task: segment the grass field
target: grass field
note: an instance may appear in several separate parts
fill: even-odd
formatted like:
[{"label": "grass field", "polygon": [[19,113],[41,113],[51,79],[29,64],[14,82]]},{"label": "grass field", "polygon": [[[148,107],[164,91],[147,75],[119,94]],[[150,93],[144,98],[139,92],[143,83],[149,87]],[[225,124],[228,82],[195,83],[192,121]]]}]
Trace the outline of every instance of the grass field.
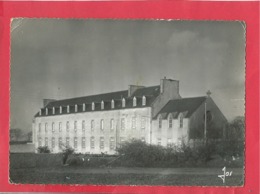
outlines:
[{"label": "grass field", "polygon": [[221,169],[186,168],[170,169],[163,169],[155,168],[157,169],[135,168],[109,168],[89,169],[84,168],[62,167],[58,168],[42,168],[10,169],[10,181],[13,183],[48,184],[71,184],[112,185],[173,185],[178,186],[183,185],[216,186],[243,186],[243,169],[229,169],[234,171],[231,177],[226,177],[226,183],[224,184],[218,176],[222,172]]}]

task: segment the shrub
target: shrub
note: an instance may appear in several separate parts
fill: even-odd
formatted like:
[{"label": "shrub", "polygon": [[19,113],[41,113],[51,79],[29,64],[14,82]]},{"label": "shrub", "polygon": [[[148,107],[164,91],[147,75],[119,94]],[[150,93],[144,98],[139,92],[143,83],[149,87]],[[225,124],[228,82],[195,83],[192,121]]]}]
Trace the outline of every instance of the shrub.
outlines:
[{"label": "shrub", "polygon": [[40,153],[50,153],[50,148],[49,150],[48,146],[40,146],[37,148],[37,152]]},{"label": "shrub", "polygon": [[62,152],[63,154],[63,165],[65,165],[67,161],[69,156],[74,153],[74,149],[68,146],[65,146],[65,147]]}]

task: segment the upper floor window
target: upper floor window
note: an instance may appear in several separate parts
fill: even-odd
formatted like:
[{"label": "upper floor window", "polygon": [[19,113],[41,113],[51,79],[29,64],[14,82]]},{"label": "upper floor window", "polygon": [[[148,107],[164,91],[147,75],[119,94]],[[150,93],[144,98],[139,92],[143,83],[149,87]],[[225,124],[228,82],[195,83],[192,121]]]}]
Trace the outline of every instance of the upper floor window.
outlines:
[{"label": "upper floor window", "polygon": [[55,132],[55,124],[56,123],[52,122],[52,132]]},{"label": "upper floor window", "polygon": [[94,131],[94,120],[91,120],[91,131]]},{"label": "upper floor window", "polygon": [[100,124],[100,129],[103,130],[104,130],[104,121],[105,120],[101,119]]},{"label": "upper floor window", "polygon": [[132,128],[135,129],[136,127],[136,117],[133,117],[132,120]]},{"label": "upper floor window", "polygon": [[74,130],[77,131],[77,121],[74,121]]},{"label": "upper floor window", "polygon": [[86,110],[86,106],[85,102],[82,106],[82,110],[85,111]]},{"label": "upper floor window", "polygon": [[125,98],[123,98],[122,101],[122,107],[125,107],[126,101],[125,103]]},{"label": "upper floor window", "polygon": [[78,105],[76,103],[75,108],[75,112],[78,112]]},{"label": "upper floor window", "polygon": [[137,104],[137,100],[135,96],[133,99],[133,106],[135,107]]},{"label": "upper floor window", "polygon": [[101,104],[101,110],[105,109],[104,108],[104,101],[102,101]]},{"label": "upper floor window", "polygon": [[85,120],[83,120],[82,123],[82,129],[84,132],[85,128]]},{"label": "upper floor window", "polygon": [[59,132],[63,131],[62,130],[62,122],[59,122]]},{"label": "upper floor window", "polygon": [[38,130],[40,133],[41,131],[41,123],[39,123]]},{"label": "upper floor window", "polygon": [[163,128],[162,127],[162,118],[160,114],[159,117],[158,123],[159,121],[158,126],[159,124],[159,129]]},{"label": "upper floor window", "polygon": [[113,130],[114,130],[114,119],[111,119],[110,122],[110,129]]},{"label": "upper floor window", "polygon": [[144,129],[145,127],[145,117],[142,117],[141,120],[141,128]]},{"label": "upper floor window", "polygon": [[67,121],[66,124],[66,130],[69,131],[70,126],[69,125],[69,121]]},{"label": "upper floor window", "polygon": [[52,114],[55,114],[55,107],[53,107],[52,110]]},{"label": "upper floor window", "polygon": [[59,109],[60,114],[62,114],[62,106],[60,106]]},{"label": "upper floor window", "polygon": [[125,118],[122,118],[121,121],[121,130],[124,130],[125,128]]},{"label": "upper floor window", "polygon": [[45,123],[45,132],[47,132],[48,128],[48,123]]},{"label": "upper floor window", "polygon": [[171,113],[169,116],[168,123],[168,127],[171,128],[172,128],[173,124],[173,119]]},{"label": "upper floor window", "polygon": [[146,97],[144,95],[142,98],[142,105],[145,106],[146,104]]},{"label": "upper floor window", "polygon": [[96,103],[92,102],[92,110],[95,110],[95,104]]},{"label": "upper floor window", "polygon": [[46,115],[48,115],[48,108],[46,108]]},{"label": "upper floor window", "polygon": [[67,105],[67,113],[71,112],[70,111],[70,107],[71,106]]},{"label": "upper floor window", "polygon": [[114,109],[114,100],[112,98],[111,105],[111,109]]},{"label": "upper floor window", "polygon": [[183,116],[184,115],[180,114],[179,119],[180,128],[183,128]]}]

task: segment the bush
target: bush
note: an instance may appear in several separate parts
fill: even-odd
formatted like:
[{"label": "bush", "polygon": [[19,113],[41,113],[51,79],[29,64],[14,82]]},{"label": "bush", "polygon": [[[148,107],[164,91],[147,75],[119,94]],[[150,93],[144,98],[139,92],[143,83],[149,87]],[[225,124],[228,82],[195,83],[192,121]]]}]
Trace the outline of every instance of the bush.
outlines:
[{"label": "bush", "polygon": [[[65,165],[66,164],[68,159],[70,155],[74,153],[74,149],[68,146],[65,146],[65,147],[62,152],[63,154],[63,165]],[[77,162],[72,162],[75,163]]]},{"label": "bush", "polygon": [[50,148],[49,150],[48,146],[40,146],[37,148],[37,152],[40,153],[50,153]]}]

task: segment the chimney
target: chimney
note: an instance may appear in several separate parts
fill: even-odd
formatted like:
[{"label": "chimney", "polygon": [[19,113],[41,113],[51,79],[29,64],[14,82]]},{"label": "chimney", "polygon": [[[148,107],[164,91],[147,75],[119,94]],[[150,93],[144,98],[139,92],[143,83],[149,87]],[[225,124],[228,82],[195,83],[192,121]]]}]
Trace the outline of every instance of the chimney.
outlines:
[{"label": "chimney", "polygon": [[180,96],[179,93],[179,81],[177,80],[167,79],[165,76],[164,78],[160,80],[160,92],[161,94],[166,93],[164,92],[170,93],[175,97],[173,98],[178,98]]},{"label": "chimney", "polygon": [[43,107],[44,107],[51,102],[57,101],[54,99],[43,99]]},{"label": "chimney", "polygon": [[146,87],[145,86],[131,85],[129,85],[128,92],[128,97],[131,97],[136,90],[142,88]]},{"label": "chimney", "polygon": [[166,75],[164,78],[160,80],[160,93],[162,94],[164,91],[164,85],[166,84],[164,84],[166,80]]}]

